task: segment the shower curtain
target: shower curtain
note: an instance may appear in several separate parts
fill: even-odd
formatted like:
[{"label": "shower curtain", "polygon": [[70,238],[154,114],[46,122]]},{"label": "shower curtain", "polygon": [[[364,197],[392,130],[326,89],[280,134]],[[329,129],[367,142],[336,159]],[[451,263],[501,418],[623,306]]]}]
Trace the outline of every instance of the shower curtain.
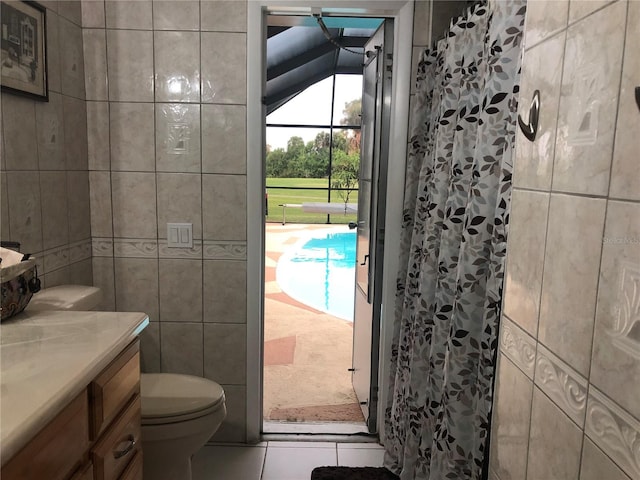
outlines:
[{"label": "shower curtain", "polygon": [[511,177],[525,9],[525,0],[497,0],[475,4],[451,25],[448,35],[433,49],[424,51],[419,65],[406,177],[401,255],[396,300],[389,400],[385,417],[385,466],[405,480],[482,479],[490,418],[510,200]]}]

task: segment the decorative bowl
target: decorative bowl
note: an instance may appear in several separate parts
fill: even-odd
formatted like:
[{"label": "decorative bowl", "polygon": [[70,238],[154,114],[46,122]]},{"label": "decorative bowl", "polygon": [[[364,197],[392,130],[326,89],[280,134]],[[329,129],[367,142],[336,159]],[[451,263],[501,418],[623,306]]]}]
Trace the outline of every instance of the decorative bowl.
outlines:
[{"label": "decorative bowl", "polygon": [[4,321],[21,312],[25,309],[32,297],[33,293],[39,290],[38,285],[35,259],[32,258],[11,266],[0,269],[1,295],[1,316],[0,321]]}]

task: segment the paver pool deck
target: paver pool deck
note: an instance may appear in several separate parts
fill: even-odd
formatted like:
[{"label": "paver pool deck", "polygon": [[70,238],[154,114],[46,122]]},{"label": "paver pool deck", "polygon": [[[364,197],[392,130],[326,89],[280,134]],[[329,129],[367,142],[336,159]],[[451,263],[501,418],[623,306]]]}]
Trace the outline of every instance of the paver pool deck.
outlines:
[{"label": "paver pool deck", "polygon": [[364,422],[361,411],[351,384],[351,362],[353,334],[352,323],[320,311],[295,300],[282,291],[276,280],[277,262],[282,254],[307,235],[309,231],[333,229],[344,231],[346,226],[334,225],[311,225],[268,223],[266,227],[265,271],[264,419],[271,421],[296,422]]}]

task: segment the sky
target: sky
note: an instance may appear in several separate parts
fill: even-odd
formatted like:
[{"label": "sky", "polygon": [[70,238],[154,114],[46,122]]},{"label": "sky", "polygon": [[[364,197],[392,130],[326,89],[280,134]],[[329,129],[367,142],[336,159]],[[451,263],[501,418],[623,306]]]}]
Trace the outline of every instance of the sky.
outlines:
[{"label": "sky", "polygon": [[[330,124],[331,106],[332,76],[311,86],[287,103],[267,116],[266,123],[307,124]],[[336,79],[336,98],[334,115],[336,120],[334,123],[339,124],[345,104],[352,100],[361,98],[362,92],[362,75],[338,75]],[[267,143],[272,149],[281,148],[286,149],[287,142],[290,137],[296,135],[302,137],[305,143],[313,139],[321,130],[317,129],[283,128],[267,127],[266,137]]]}]

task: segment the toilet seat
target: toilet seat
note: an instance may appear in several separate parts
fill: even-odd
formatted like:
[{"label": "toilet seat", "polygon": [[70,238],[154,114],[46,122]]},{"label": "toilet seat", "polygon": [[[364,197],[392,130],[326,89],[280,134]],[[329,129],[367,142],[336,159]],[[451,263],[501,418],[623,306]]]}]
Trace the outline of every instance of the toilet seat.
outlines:
[{"label": "toilet seat", "polygon": [[208,415],[224,407],[225,401],[224,391],[220,385],[210,380],[199,377],[188,375],[159,373],[161,374],[141,374],[141,407],[142,425],[155,425],[181,422]]}]

